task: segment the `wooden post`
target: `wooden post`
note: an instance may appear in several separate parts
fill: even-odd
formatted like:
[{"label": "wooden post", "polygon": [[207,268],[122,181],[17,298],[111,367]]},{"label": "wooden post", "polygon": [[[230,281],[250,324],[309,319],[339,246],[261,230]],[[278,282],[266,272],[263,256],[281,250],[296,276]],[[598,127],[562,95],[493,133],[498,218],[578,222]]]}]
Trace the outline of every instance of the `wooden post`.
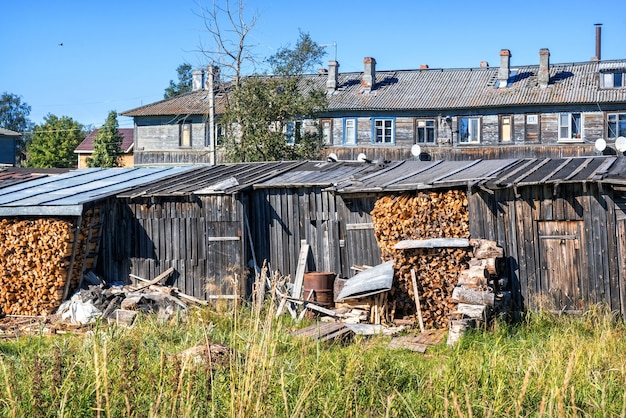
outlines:
[{"label": "wooden post", "polygon": [[424,333],[425,330],[424,327],[422,315],[420,302],[419,299],[419,294],[417,285],[416,274],[414,269],[411,269],[411,276],[414,294],[414,296],[420,329],[421,333]]}]

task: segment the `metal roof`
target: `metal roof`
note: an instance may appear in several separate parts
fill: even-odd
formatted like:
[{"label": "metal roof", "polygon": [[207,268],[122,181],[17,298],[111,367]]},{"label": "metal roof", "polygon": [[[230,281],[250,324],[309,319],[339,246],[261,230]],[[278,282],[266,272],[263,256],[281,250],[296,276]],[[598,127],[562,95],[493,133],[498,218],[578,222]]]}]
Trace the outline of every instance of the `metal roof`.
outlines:
[{"label": "metal roof", "polygon": [[[125,153],[129,153],[133,146],[134,142],[134,128],[118,128],[118,132],[122,137],[122,142],[120,145],[120,149]],[[94,129],[74,150],[75,153],[92,153],[94,150],[94,140],[97,136],[99,129]]]},{"label": "metal roof", "polygon": [[17,132],[3,128],[0,128],[0,135],[9,136],[19,136],[22,134]]},{"label": "metal roof", "polygon": [[94,168],[80,169],[55,176],[49,176],[17,184],[0,189],[0,216],[38,215],[57,216],[77,216],[82,214],[84,204],[108,197],[130,188],[185,172],[190,167],[168,167],[166,168],[124,168],[102,169]]},{"label": "metal roof", "polygon": [[609,171],[618,158],[614,157],[582,157],[578,158],[486,160],[462,161],[406,161],[393,163],[387,168],[370,175],[355,175],[334,187],[339,193],[388,192],[477,185],[486,188],[493,189],[541,184],[585,182],[599,182],[610,172],[615,180],[621,178],[626,181],[626,163],[618,170]]},{"label": "metal roof", "polygon": [[118,194],[118,197],[126,198],[160,196],[178,196],[194,194],[198,195],[220,193],[230,194],[248,188],[253,185],[303,164],[300,160],[289,162],[271,162],[224,164],[209,166],[195,167],[174,177],[144,185]]},{"label": "metal roof", "polygon": [[385,167],[381,165],[352,161],[326,162],[328,161],[309,161],[289,171],[254,185],[254,188],[311,187],[330,187],[342,182],[353,176],[370,174],[378,172]]},{"label": "metal roof", "polygon": [[[376,71],[374,89],[365,90],[361,83],[363,72],[338,73],[337,89],[327,94],[328,104],[325,114],[350,111],[410,110],[429,111],[453,111],[501,107],[610,104],[622,104],[626,102],[626,88],[600,88],[599,72],[614,69],[626,68],[626,60],[609,60],[573,63],[551,64],[549,69],[550,79],[548,86],[542,89],[538,82],[539,65],[512,66],[506,88],[498,88],[499,83],[497,79],[499,67],[443,69],[427,69]],[[125,116],[189,115],[205,115],[208,111],[208,94],[206,90],[201,90],[120,113]],[[327,74],[312,74],[303,76],[300,86],[303,92],[313,89],[326,91]],[[215,101],[217,114],[222,113],[227,101],[225,95],[218,95]]]}]

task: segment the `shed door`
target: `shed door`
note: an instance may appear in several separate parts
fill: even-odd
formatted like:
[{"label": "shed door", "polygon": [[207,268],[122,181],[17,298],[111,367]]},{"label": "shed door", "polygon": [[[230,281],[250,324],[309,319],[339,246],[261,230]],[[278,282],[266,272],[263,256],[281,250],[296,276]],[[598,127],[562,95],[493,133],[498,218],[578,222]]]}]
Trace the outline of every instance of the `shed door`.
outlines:
[{"label": "shed door", "polygon": [[542,300],[553,303],[555,310],[576,310],[582,308],[581,293],[581,273],[582,269],[580,253],[581,229],[579,221],[547,221],[538,223],[540,268]]}]

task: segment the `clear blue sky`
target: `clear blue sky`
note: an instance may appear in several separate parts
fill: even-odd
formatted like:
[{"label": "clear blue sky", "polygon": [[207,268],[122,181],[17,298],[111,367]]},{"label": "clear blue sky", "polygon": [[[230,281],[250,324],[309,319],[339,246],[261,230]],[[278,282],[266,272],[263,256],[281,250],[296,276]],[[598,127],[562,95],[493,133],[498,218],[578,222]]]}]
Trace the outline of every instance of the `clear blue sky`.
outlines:
[{"label": "clear blue sky", "polygon": [[[247,0],[246,11],[258,13],[259,19],[250,37],[259,57],[271,56],[279,47],[294,46],[300,31],[307,33],[319,44],[336,44],[340,71],[362,71],[364,56],[374,57],[380,70],[419,68],[420,64],[428,64],[432,68],[477,67],[483,59],[493,66],[499,66],[499,49],[510,49],[512,66],[538,64],[540,48],[550,48],[552,63],[587,61],[595,54],[595,23],[602,23],[602,59],[626,58],[626,17],[622,1],[571,1],[528,0],[524,2],[497,1],[337,0],[326,2],[291,0]],[[199,45],[210,41],[199,16],[199,4],[210,5],[210,0],[56,0],[1,0],[2,34],[0,38],[0,91],[19,95],[32,108],[30,119],[39,125],[47,114],[70,117],[83,124],[97,127],[104,123],[110,109],[120,112],[162,99],[164,90],[171,80],[177,80],[176,67],[185,62],[196,68],[204,67],[209,60],[197,52]],[[132,127],[132,119],[119,117],[120,127]],[[329,45],[325,61],[334,58],[335,48]]]}]

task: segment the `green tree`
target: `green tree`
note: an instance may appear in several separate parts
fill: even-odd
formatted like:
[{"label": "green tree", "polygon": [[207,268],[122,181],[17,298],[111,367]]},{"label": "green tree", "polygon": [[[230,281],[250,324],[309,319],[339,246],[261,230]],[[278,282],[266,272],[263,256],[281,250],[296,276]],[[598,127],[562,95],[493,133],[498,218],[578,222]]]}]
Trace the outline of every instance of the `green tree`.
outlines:
[{"label": "green tree", "polygon": [[325,50],[313,41],[308,34],[300,33],[300,37],[294,48],[282,48],[268,60],[274,71],[274,76],[253,76],[242,79],[241,85],[232,92],[233,99],[225,112],[222,125],[234,127],[228,130],[224,143],[226,159],[230,161],[267,161],[317,158],[323,145],[321,131],[315,123],[303,130],[302,123],[306,120],[315,120],[317,112],[326,107],[326,99],[324,90],[311,88],[302,73],[321,61]]},{"label": "green tree", "polygon": [[26,151],[26,144],[30,141],[31,135],[31,131],[34,125],[29,119],[31,108],[27,103],[21,101],[21,97],[11,93],[4,92],[0,98],[0,127],[6,129],[23,134],[17,141],[17,147],[16,154],[18,165],[25,159]]},{"label": "green tree", "polygon": [[26,167],[55,168],[69,168],[77,166],[77,156],[74,152],[75,148],[83,141],[86,136],[83,125],[66,116],[60,118],[49,113],[44,119],[44,123],[40,125],[36,125],[34,129],[32,139],[27,146],[27,159],[25,163]]},{"label": "green tree", "polygon": [[170,79],[169,87],[165,88],[164,99],[171,98],[192,91],[192,69],[191,65],[185,63],[177,67],[178,83],[174,83],[174,81]]},{"label": "green tree", "polygon": [[92,156],[86,159],[87,167],[115,167],[119,166],[119,161],[122,154],[121,146],[123,138],[118,129],[117,113],[111,110],[103,126],[99,128],[93,144],[94,148]]}]

